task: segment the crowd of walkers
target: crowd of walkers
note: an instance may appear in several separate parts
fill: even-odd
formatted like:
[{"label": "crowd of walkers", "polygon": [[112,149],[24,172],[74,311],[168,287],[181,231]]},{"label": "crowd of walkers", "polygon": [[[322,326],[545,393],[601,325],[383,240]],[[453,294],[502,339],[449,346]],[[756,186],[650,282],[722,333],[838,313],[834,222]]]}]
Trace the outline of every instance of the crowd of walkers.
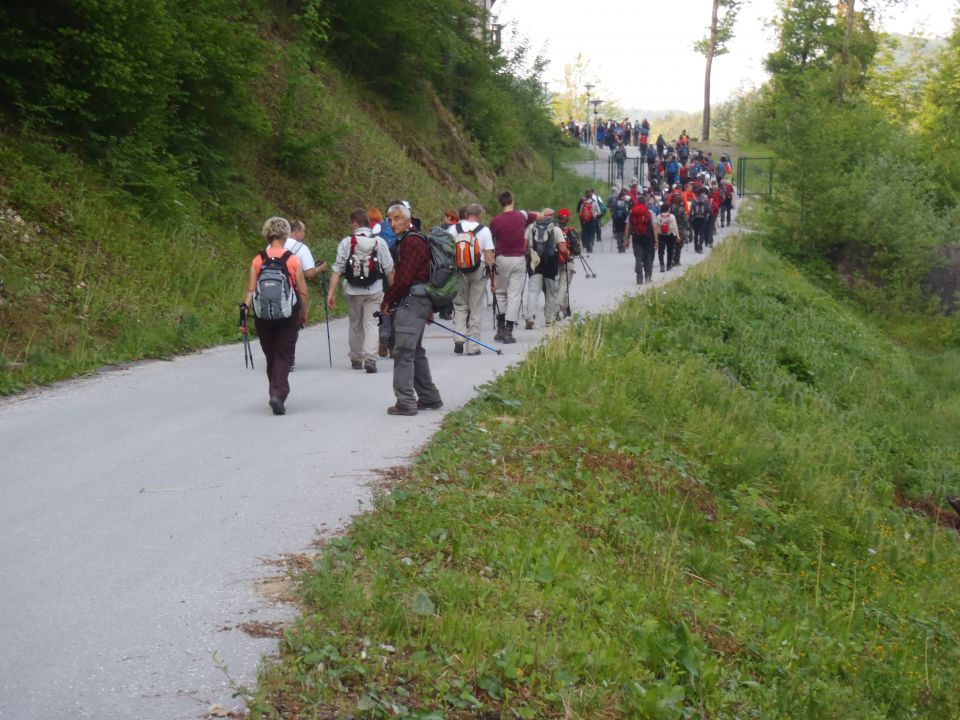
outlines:
[{"label": "crowd of walkers", "polygon": [[[269,406],[276,415],[285,415],[298,333],[307,323],[310,293],[308,280],[320,276],[326,311],[335,307],[338,289],[341,285],[349,315],[348,350],[351,369],[376,374],[379,360],[392,357],[394,403],[386,409],[390,415],[415,415],[420,411],[443,406],[422,342],[425,324],[434,323],[452,334],[454,355],[474,356],[492,347],[483,341],[481,318],[490,312],[496,325],[493,342],[505,345],[517,342],[517,328],[534,329],[539,315],[547,327],[571,314],[571,287],[578,261],[588,277],[596,277],[586,259],[600,241],[602,225],[609,215],[618,252],[634,251],[636,283],[650,281],[656,256],[662,273],[680,264],[682,247],[692,239],[696,253],[712,245],[716,226],[730,223],[734,188],[705,157],[685,163],[686,174],[676,171],[673,183],[655,178],[642,190],[636,177],[628,187],[616,188],[606,203],[594,189],[587,190],[575,205],[580,231],[573,226],[571,209],[543,208],[537,211],[519,210],[510,191],[499,194],[500,212],[485,225],[483,206],[473,203],[446,213],[439,223],[427,230],[404,199],[389,202],[384,216],[378,208],[357,209],[348,216],[350,232],[339,241],[328,287],[326,262],[317,263],[304,240],[306,228],[302,221],[271,217],[261,230],[266,247],[251,262],[245,298],[240,305],[240,325],[246,337],[250,311],[266,362]],[[444,326],[436,317],[452,320],[453,327]]]}]

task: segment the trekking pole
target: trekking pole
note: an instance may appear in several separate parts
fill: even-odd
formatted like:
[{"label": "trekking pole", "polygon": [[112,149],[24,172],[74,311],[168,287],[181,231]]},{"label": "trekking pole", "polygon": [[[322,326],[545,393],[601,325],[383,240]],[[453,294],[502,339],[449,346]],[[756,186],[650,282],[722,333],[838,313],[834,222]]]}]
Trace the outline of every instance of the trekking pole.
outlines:
[{"label": "trekking pole", "polygon": [[578,256],[584,268],[586,278],[596,278],[597,274],[593,270],[582,254]]},{"label": "trekking pole", "polygon": [[249,340],[249,332],[247,320],[247,306],[244,302],[239,305],[240,320],[239,325],[241,330],[243,341],[244,351],[245,367],[249,367],[250,369],[254,369],[252,350],[251,351]]},{"label": "trekking pole", "polygon": [[502,350],[498,349],[486,344],[479,340],[456,330],[434,320],[427,320],[432,324],[438,327],[454,334],[470,342],[494,352],[498,355],[502,355]]},{"label": "trekking pole", "polygon": [[570,283],[571,279],[570,264],[570,259],[564,265],[566,278],[565,299],[565,316],[570,317],[572,313],[572,309],[570,303]]},{"label": "trekking pole", "polygon": [[327,304],[327,288],[326,275],[325,271],[321,271],[321,285],[323,294],[323,298],[322,302],[324,310],[325,321],[328,344],[328,354],[329,364],[332,369],[332,351],[329,326],[329,318]]}]

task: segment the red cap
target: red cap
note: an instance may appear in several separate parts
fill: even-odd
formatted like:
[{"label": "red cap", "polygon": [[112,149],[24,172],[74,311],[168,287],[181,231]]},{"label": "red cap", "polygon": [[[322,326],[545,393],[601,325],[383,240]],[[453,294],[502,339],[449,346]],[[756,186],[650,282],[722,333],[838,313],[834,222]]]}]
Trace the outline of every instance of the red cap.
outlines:
[{"label": "red cap", "polygon": [[569,218],[571,214],[569,209],[565,208],[561,208],[557,213],[558,218],[562,218],[564,217]]}]

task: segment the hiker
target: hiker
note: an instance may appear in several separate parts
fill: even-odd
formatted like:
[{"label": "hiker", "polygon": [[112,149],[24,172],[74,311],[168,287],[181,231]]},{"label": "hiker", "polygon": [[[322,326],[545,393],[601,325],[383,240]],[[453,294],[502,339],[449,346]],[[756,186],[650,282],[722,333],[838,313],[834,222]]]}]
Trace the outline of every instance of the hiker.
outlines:
[{"label": "hiker", "polygon": [[689,212],[682,193],[679,188],[675,188],[669,201],[671,205],[671,211],[677,222],[678,230],[678,235],[674,250],[674,265],[681,265],[681,252],[684,245],[689,239],[692,234],[689,219]]},{"label": "hiker", "polygon": [[729,180],[725,180],[720,184],[724,199],[720,209],[720,226],[722,229],[725,225],[729,227],[732,221],[732,213],[735,190],[733,185]]},{"label": "hiker", "polygon": [[599,240],[601,235],[601,209],[594,189],[587,189],[583,198],[578,201],[577,210],[581,223],[581,237],[584,249],[587,254],[592,254],[595,242]]},{"label": "hiker", "polygon": [[710,219],[710,202],[707,198],[707,192],[704,188],[700,188],[700,192],[697,195],[697,199],[693,201],[690,211],[690,224],[693,225],[693,246],[694,252],[702,253],[707,240],[707,224]]},{"label": "hiker", "polygon": [[662,160],[665,158],[665,154],[666,142],[661,132],[657,137],[656,144],[656,152],[657,160]]},{"label": "hiker", "polygon": [[[289,222],[291,228],[290,233],[284,244],[284,248],[294,254],[299,259],[306,280],[312,279],[327,269],[326,260],[317,265],[310,249],[304,242],[306,230],[304,222],[296,219]],[[290,371],[293,372],[295,368],[295,352],[290,361]]]},{"label": "hiker", "polygon": [[[393,323],[393,315],[381,313],[379,319],[379,333],[378,356],[384,358],[392,355],[392,350],[394,342]],[[397,259],[397,237],[393,230],[389,221],[384,219],[377,208],[370,208],[367,213],[371,218],[371,226],[375,217],[380,217],[380,230],[373,233],[379,235],[386,243],[390,251],[395,266]],[[392,200],[386,207],[397,204],[404,204],[409,210],[410,206],[409,201],[401,200]],[[384,293],[389,289],[389,281],[384,277],[383,284]]]},{"label": "hiker", "polygon": [[368,212],[359,208],[350,214],[351,234],[343,238],[338,245],[336,258],[326,301],[331,310],[335,308],[337,285],[344,278],[344,295],[347,303],[349,320],[348,344],[351,369],[364,370],[368,373],[376,373],[379,335],[376,315],[383,298],[385,277],[389,283],[392,279],[394,263],[386,242],[371,231]]},{"label": "hiker", "polygon": [[246,309],[253,308],[256,315],[255,326],[266,361],[266,371],[269,385],[267,402],[275,415],[285,415],[285,402],[289,394],[289,373],[300,328],[306,324],[309,294],[300,259],[283,246],[291,233],[291,226],[285,218],[271,217],[262,226],[262,236],[268,244],[266,249],[253,258],[250,268],[247,291],[242,307]]},{"label": "hiker", "polygon": [[381,313],[392,315],[395,334],[393,380],[393,389],[397,402],[386,409],[389,415],[414,416],[421,409],[440,409],[443,404],[438,390],[432,380],[430,368],[422,342],[425,324],[432,318],[433,305],[429,297],[414,293],[430,280],[430,253],[427,241],[413,226],[409,205],[399,202],[388,207],[387,218],[398,238],[394,277],[381,302]]},{"label": "hiker", "polygon": [[653,219],[644,198],[637,198],[629,214],[630,239],[635,259],[635,272],[637,284],[642,285],[645,279],[648,282],[652,280],[653,263],[657,248],[657,243]]},{"label": "hiker", "polygon": [[[625,252],[626,248],[626,227],[630,210],[630,206],[627,195],[626,190],[622,190],[611,200],[611,208],[612,228],[617,247],[619,253]],[[637,187],[636,178],[630,186],[633,188]]]},{"label": "hiker", "polygon": [[520,317],[523,287],[526,281],[526,250],[525,227],[539,219],[538,213],[514,209],[514,195],[509,191],[503,191],[498,198],[502,212],[491,221],[490,227],[495,247],[496,264],[498,276],[496,284],[495,301],[497,305],[497,328],[494,340],[505,344],[516,343],[513,330]]},{"label": "hiker", "polygon": [[622,180],[625,161],[627,157],[627,153],[623,143],[621,141],[618,145],[612,156],[617,168],[617,178]]},{"label": "hiker", "polygon": [[706,240],[706,228],[711,212],[710,202],[707,199],[707,194],[705,189],[701,188],[691,207],[691,222],[694,234],[694,247],[696,253],[702,253]]},{"label": "hiker", "polygon": [[533,329],[541,290],[545,298],[545,326],[550,327],[557,318],[556,304],[558,292],[558,278],[561,253],[567,256],[566,241],[562,231],[555,221],[553,208],[543,208],[537,221],[527,227],[525,234],[527,253],[527,271],[529,278],[529,289],[526,302],[525,317],[525,327],[529,330]]},{"label": "hiker", "polygon": [[564,237],[565,241],[559,254],[558,286],[557,293],[557,305],[558,315],[569,318],[571,314],[570,299],[570,288],[575,270],[573,266],[575,259],[582,251],[580,237],[576,230],[569,225],[571,213],[568,208],[561,208],[556,214],[558,225]]},{"label": "hiker", "polygon": [[671,211],[670,205],[665,202],[660,207],[661,212],[657,221],[659,225],[658,242],[658,250],[660,271],[665,272],[672,269],[675,252],[675,247],[679,234],[677,222]]},{"label": "hiker", "polygon": [[707,224],[706,243],[712,249],[717,228],[717,223],[723,198],[716,181],[715,180],[710,183],[708,194],[708,198],[711,206],[711,214]]},{"label": "hiker", "polygon": [[[479,224],[484,209],[476,202],[463,207],[463,218],[449,228],[448,232],[454,237],[456,260],[459,272],[459,290],[453,302],[455,329],[476,339],[481,339],[481,322],[485,308],[486,294],[486,278],[490,277],[492,292],[496,291],[495,259],[494,244],[490,229]],[[473,356],[481,354],[479,346],[458,337],[454,341],[454,353]]]}]

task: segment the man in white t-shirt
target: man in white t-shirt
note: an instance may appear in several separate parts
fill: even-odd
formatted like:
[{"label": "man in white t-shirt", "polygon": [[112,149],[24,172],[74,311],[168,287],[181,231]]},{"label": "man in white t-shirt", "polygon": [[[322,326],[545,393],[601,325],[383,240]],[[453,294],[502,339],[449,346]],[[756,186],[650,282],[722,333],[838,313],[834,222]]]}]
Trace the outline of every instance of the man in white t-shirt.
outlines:
[{"label": "man in white t-shirt", "polygon": [[349,313],[349,354],[352,368],[358,370],[364,369],[368,373],[376,373],[379,336],[378,324],[374,313],[379,311],[384,295],[383,277],[392,284],[394,272],[394,264],[389,248],[384,240],[371,231],[367,210],[359,209],[350,214],[351,233],[339,242],[327,299],[329,309],[335,308],[336,289],[341,277],[345,278],[344,291]]},{"label": "man in white t-shirt", "polygon": [[[477,203],[472,203],[463,208],[460,221],[450,226],[447,231],[455,237],[465,233],[472,233],[478,242],[481,253],[480,265],[475,270],[468,272],[461,272],[459,289],[453,303],[454,309],[454,323],[457,330],[476,339],[480,339],[481,321],[485,307],[486,279],[488,275],[491,280],[491,290],[495,291],[496,278],[493,270],[495,259],[493,238],[489,229],[479,223],[484,209]],[[454,353],[471,356],[480,354],[480,347],[457,336],[454,342]]]},{"label": "man in white t-shirt", "polygon": [[327,261],[323,261],[317,266],[309,248],[304,242],[305,234],[305,222],[298,220],[290,221],[291,235],[285,242],[284,248],[290,251],[300,259],[301,265],[305,278],[309,280],[327,269]]}]

